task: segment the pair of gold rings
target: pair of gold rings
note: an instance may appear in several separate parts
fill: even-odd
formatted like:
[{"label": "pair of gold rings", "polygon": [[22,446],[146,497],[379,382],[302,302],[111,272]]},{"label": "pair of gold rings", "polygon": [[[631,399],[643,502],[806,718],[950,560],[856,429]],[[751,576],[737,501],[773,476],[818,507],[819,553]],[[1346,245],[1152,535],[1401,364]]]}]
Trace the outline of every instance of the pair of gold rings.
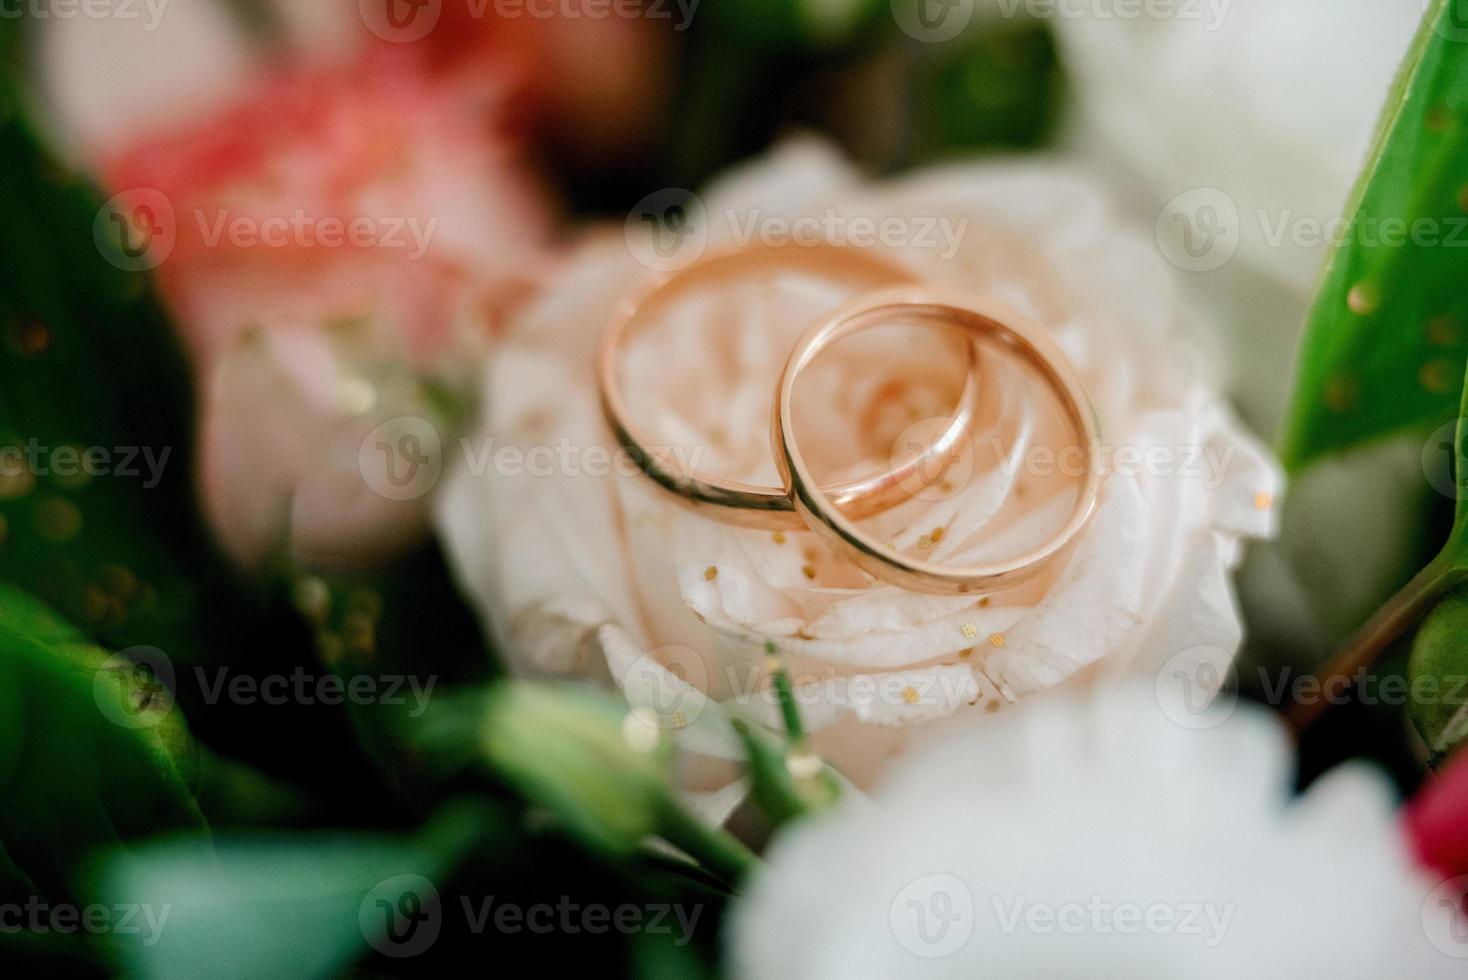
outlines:
[{"label": "pair of gold rings", "polygon": [[[997,347],[1031,370],[1054,393],[1077,444],[1093,455],[1100,447],[1099,425],[1077,373],[1047,332],[987,298],[925,287],[904,269],[869,252],[831,245],[748,248],[711,257],[657,282],[620,304],[602,339],[597,368],[603,412],[615,438],[646,475],[683,505],[728,524],[779,531],[810,528],[838,554],[875,578],[915,592],[952,595],[993,593],[1034,577],[1062,555],[1087,524],[1095,508],[1101,479],[1097,467],[1088,467],[1074,505],[1062,526],[1040,545],[1020,555],[986,563],[953,567],[902,554],[859,528],[856,523],[911,499],[914,490],[941,481],[967,438],[982,396],[984,370],[979,344]],[[678,463],[650,449],[653,443],[630,419],[621,385],[620,354],[654,307],[724,278],[770,269],[811,272],[828,279],[875,287],[809,327],[790,353],[774,391],[772,445],[783,487],[762,487],[725,479]],[[827,486],[818,486],[796,439],[795,385],[802,372],[827,348],[853,335],[898,321],[954,328],[964,333],[969,365],[964,386],[945,428],[934,438],[877,473]]]}]

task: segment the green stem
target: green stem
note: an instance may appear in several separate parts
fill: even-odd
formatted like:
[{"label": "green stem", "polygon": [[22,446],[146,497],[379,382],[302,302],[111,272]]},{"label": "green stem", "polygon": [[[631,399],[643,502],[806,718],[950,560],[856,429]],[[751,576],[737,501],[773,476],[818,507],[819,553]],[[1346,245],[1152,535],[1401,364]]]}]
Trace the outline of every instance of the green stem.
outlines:
[{"label": "green stem", "polygon": [[804,741],[804,732],[798,706],[795,700],[791,679],[784,668],[780,667],[773,673],[773,683],[779,703],[788,739],[792,745],[802,745]]},{"label": "green stem", "polygon": [[[1391,644],[1419,621],[1443,595],[1468,579],[1468,571],[1439,555],[1388,601],[1344,644],[1335,656],[1318,674],[1322,690],[1338,685],[1344,688],[1346,682],[1360,671],[1373,665]],[[1286,713],[1286,719],[1298,735],[1315,723],[1330,705],[1330,699],[1314,699],[1292,705]]]},{"label": "green stem", "polygon": [[726,831],[708,825],[675,802],[670,801],[662,808],[658,830],[660,836],[692,857],[705,869],[732,887],[737,887],[759,864],[759,858],[746,846]]}]

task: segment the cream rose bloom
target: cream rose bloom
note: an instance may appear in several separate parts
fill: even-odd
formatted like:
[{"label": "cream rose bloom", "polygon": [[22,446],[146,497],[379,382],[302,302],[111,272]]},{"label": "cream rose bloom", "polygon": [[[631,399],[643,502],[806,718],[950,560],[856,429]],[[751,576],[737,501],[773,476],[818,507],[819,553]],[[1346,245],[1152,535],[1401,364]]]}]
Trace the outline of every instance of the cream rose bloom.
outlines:
[{"label": "cream rose bloom", "polygon": [[[693,515],[623,465],[604,476],[609,444],[591,371],[597,337],[617,302],[651,275],[636,257],[652,255],[635,231],[590,239],[571,253],[556,285],[511,324],[484,376],[484,431],[468,443],[438,502],[438,526],[458,572],[511,665],[522,672],[603,677],[678,727],[684,749],[710,763],[743,757],[727,719],[735,713],[779,727],[777,706],[766,690],[767,649],[784,658],[816,750],[861,786],[925,723],[987,713],[1085,672],[1154,671],[1176,655],[1204,648],[1220,668],[1241,640],[1229,578],[1245,538],[1270,535],[1281,479],[1268,455],[1236,422],[1219,395],[1151,240],[1116,225],[1108,202],[1083,175],[1036,161],[951,166],[886,184],[866,182],[821,144],[791,143],[719,181],[700,197],[710,248],[773,233],[802,217],[855,230],[859,218],[892,230],[887,255],[931,283],[990,293],[1051,331],[1084,376],[1110,446],[1160,451],[1178,472],[1118,466],[1106,477],[1094,520],[1066,561],[1037,580],[985,599],[911,594],[870,580],[826,551],[812,534],[743,530]],[[843,300],[851,287],[790,275],[730,284],[665,309],[625,363],[633,414],[671,447],[699,447],[701,467],[735,478],[776,484],[768,437],[773,386],[791,343],[812,318]],[[1074,492],[1029,492],[1013,460],[1030,448],[1064,441],[1049,414],[1003,385],[974,435],[1011,453],[996,466],[978,466],[955,492],[931,494],[873,520],[873,532],[947,562],[1008,551],[1045,535],[1067,512]],[[936,367],[932,349],[910,330],[906,338],[861,344],[812,375],[810,454],[853,473],[885,465],[905,424],[947,411],[963,366],[950,356]],[[707,791],[729,783],[733,766],[691,764],[687,782]]]},{"label": "cream rose bloom", "polygon": [[1382,774],[1357,763],[1332,771],[1295,799],[1289,738],[1274,718],[1253,707],[1209,718],[1212,727],[1180,732],[1145,687],[1090,698],[1043,698],[989,726],[971,726],[925,745],[886,779],[873,800],[853,799],[779,837],[733,913],[727,945],[732,976],[743,978],[1033,977],[1224,978],[1254,977],[1461,977],[1467,925],[1448,900],[1452,883],[1415,866],[1393,810],[1392,787]]}]

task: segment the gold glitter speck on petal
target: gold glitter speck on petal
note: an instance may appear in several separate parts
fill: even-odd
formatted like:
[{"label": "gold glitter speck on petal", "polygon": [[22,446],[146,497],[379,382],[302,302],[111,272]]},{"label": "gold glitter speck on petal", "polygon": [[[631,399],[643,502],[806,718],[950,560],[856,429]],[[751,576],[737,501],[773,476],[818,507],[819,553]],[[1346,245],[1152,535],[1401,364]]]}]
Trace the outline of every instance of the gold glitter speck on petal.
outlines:
[{"label": "gold glitter speck on petal", "polygon": [[1004,634],[996,632],[989,635],[989,641],[990,645],[996,648],[1001,648],[1006,645],[1007,640]]},{"label": "gold glitter speck on petal", "polygon": [[905,703],[909,704],[913,704],[918,702],[920,698],[918,691],[912,686],[905,686],[902,691],[902,698]]},{"label": "gold glitter speck on petal", "polygon": [[971,623],[964,623],[961,627],[961,631],[964,637],[971,640],[977,636],[977,629],[975,625]]},{"label": "gold glitter speck on petal", "polygon": [[1273,495],[1267,492],[1262,491],[1255,494],[1253,502],[1255,509],[1259,511],[1266,511],[1273,505]]},{"label": "gold glitter speck on petal", "polygon": [[706,581],[712,581],[717,577],[718,573],[717,566],[710,565],[706,569],[703,576]]},{"label": "gold glitter speck on petal", "polygon": [[775,544],[780,545],[786,543],[786,537],[784,533],[780,531],[776,531],[772,533],[772,539]]}]

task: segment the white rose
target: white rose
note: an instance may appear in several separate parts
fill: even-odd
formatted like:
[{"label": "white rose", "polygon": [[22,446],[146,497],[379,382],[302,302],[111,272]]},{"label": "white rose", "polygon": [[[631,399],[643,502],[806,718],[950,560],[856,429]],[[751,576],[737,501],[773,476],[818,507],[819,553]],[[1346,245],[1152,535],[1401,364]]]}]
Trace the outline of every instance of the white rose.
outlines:
[{"label": "white rose", "polygon": [[[711,760],[743,756],[726,720],[732,711],[778,726],[776,705],[765,693],[765,649],[772,644],[786,660],[817,751],[861,785],[910,739],[914,723],[989,712],[1087,670],[1154,670],[1180,651],[1205,646],[1223,667],[1241,638],[1229,580],[1243,538],[1268,535],[1281,478],[1265,451],[1238,426],[1218,395],[1151,239],[1116,226],[1106,199],[1084,178],[1059,166],[1026,162],[952,166],[887,184],[866,184],[821,145],[791,144],[717,183],[701,197],[713,244],[800,218],[895,220],[914,240],[887,253],[935,283],[989,292],[1051,330],[1082,374],[1099,412],[1107,445],[1154,451],[1161,464],[1110,473],[1095,518],[1064,565],[1043,578],[982,600],[912,594],[872,582],[827,552],[809,532],[778,535],[719,524],[672,504],[641,475],[587,476],[609,445],[592,376],[594,346],[613,306],[649,274],[635,259],[644,243],[616,234],[586,242],[572,254],[557,284],[510,326],[484,380],[485,432],[469,444],[439,501],[439,528],[459,573],[511,664],[521,671],[603,676],[680,727],[684,747]],[[783,358],[802,327],[845,295],[831,284],[788,275],[776,281],[743,283],[665,310],[651,341],[626,355],[633,412],[673,446],[703,444],[703,467],[752,482],[777,483],[768,440],[771,395]],[[910,330],[904,344],[857,351],[811,382],[827,386],[811,454],[863,451],[854,471],[887,464],[892,440],[911,416],[946,412],[962,364],[935,365]],[[953,529],[931,553],[951,561],[974,532],[997,541],[1033,536],[1063,498],[1016,494],[1013,476],[980,471],[951,498],[912,502],[874,522],[904,547],[935,525]],[[1020,448],[1058,423],[1010,399],[992,425]],[[708,790],[728,783],[732,766],[689,766],[689,783]],[[892,412],[882,412],[881,380],[902,381]],[[930,220],[949,228],[954,247],[920,233]]]},{"label": "white rose", "polygon": [[735,978],[997,977],[1062,976],[1152,978],[1327,977],[1461,977],[1464,926],[1412,863],[1394,820],[1391,786],[1380,774],[1355,764],[1330,773],[1293,801],[1289,737],[1269,715],[1252,708],[1218,714],[1216,727],[1192,731],[1174,726],[1144,687],[1084,699],[1044,697],[992,725],[968,727],[926,744],[885,781],[873,800],[852,798],[778,838],[733,914],[727,946]]}]

